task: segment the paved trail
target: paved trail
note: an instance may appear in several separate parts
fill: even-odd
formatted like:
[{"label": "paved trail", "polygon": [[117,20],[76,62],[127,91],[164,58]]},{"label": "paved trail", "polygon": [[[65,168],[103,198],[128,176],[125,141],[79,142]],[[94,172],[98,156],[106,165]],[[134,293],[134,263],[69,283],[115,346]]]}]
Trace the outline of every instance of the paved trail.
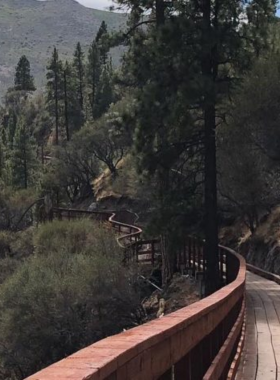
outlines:
[{"label": "paved trail", "polygon": [[251,273],[247,273],[247,279],[246,284],[247,292],[247,323],[244,353],[242,362],[237,376],[237,380],[280,380],[280,286],[274,282],[270,281]]}]

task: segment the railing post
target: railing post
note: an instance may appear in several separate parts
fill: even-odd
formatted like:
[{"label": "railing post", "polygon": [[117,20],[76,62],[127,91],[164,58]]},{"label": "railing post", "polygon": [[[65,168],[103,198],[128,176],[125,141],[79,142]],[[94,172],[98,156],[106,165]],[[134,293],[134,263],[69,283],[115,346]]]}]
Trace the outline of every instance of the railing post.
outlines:
[{"label": "railing post", "polygon": [[191,239],[189,236],[188,241],[188,268],[192,267],[191,266],[191,254],[192,248]]},{"label": "railing post", "polygon": [[200,256],[199,260],[200,264],[200,270],[203,274],[204,272],[204,247],[201,243],[199,251]]},{"label": "railing post", "polygon": [[170,369],[166,372],[161,376],[160,376],[158,380],[172,380],[173,376],[172,378],[172,369]]},{"label": "railing post", "polygon": [[223,264],[223,286],[225,286],[227,282],[226,281],[226,272],[227,268],[226,259],[226,253],[225,255],[224,250],[222,250]]},{"label": "railing post", "polygon": [[185,270],[187,265],[186,254],[186,243],[184,240],[183,247],[183,260],[184,270]]},{"label": "railing post", "polygon": [[194,347],[190,353],[190,371],[191,375],[190,379],[193,380],[197,380],[202,379],[203,375],[206,370],[204,371],[203,365],[202,354],[202,348],[201,343]]},{"label": "railing post", "polygon": [[151,244],[152,252],[152,266],[154,266],[155,256],[154,258],[155,254],[155,251],[154,242],[153,240]]},{"label": "railing post", "polygon": [[196,268],[196,241],[197,240],[193,239],[193,253],[192,251],[193,255],[191,256],[193,256],[192,261],[193,261],[192,265],[193,263],[192,268],[192,275],[195,276]]},{"label": "railing post", "polygon": [[189,354],[185,356],[182,359],[174,365],[174,380],[191,380],[190,365],[190,356]]},{"label": "railing post", "polygon": [[[206,272],[206,258],[205,249],[205,245],[203,245],[203,269],[204,275]],[[205,280],[205,277],[204,278]]]},{"label": "railing post", "polygon": [[204,374],[210,366],[214,358],[213,356],[212,343],[211,339],[211,335],[210,335],[206,337],[203,342],[202,353],[202,359],[203,365],[202,363],[203,369]]}]

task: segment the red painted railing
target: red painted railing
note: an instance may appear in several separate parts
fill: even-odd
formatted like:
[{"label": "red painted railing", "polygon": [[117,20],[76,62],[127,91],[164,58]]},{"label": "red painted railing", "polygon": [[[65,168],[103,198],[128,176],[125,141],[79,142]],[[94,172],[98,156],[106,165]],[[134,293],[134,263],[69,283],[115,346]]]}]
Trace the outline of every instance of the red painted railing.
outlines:
[{"label": "red painted railing", "polygon": [[[224,286],[218,291],[210,296],[196,303],[163,317],[114,336],[104,339],[60,361],[28,378],[28,380],[131,380],[223,380],[234,377],[240,347],[239,346],[244,318],[244,298],[246,265],[244,259],[234,252],[224,247],[220,247],[220,272],[221,282]],[[193,238],[187,238],[185,243],[177,254],[177,264],[194,274],[205,270],[207,264],[203,259],[203,244]],[[99,220],[108,220],[119,234],[125,234],[118,241],[140,246],[142,251],[147,253],[146,247],[156,241],[139,241],[141,228],[115,221],[116,214],[106,218],[98,213],[88,215]],[[56,211],[62,218],[67,217],[72,218],[72,212],[77,216],[79,211],[60,210]],[[136,256],[140,262],[140,255]],[[138,251],[134,249],[135,255]]]}]

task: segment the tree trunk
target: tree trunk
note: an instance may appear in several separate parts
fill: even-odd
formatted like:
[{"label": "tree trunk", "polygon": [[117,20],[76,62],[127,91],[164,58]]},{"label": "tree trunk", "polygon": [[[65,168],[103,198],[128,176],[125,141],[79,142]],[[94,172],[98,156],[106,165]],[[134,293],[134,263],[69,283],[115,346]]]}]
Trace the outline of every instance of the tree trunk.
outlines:
[{"label": "tree trunk", "polygon": [[219,267],[218,244],[218,227],[217,204],[216,169],[216,149],[215,126],[216,126],[215,119],[215,109],[213,105],[207,107],[205,111],[205,222],[205,256],[207,264],[206,281],[206,294],[209,295],[219,288]]},{"label": "tree trunk", "polygon": [[67,84],[67,74],[65,69],[64,72],[64,106],[65,118],[65,122],[66,138],[68,142],[70,139],[69,128],[68,111],[68,101]]},{"label": "tree trunk", "polygon": [[156,0],[156,21],[157,27],[164,24],[165,20],[165,16],[164,11],[165,13],[165,7],[164,0]]},{"label": "tree trunk", "polygon": [[161,265],[162,285],[163,288],[166,287],[169,281],[172,277],[172,272],[170,260],[170,254],[168,251],[167,243],[166,241],[166,237],[162,236],[161,237],[161,244],[160,242],[161,249],[162,265]]},{"label": "tree trunk", "polygon": [[205,258],[207,263],[206,280],[206,295],[211,294],[219,288],[219,265],[218,242],[218,227],[217,204],[217,189],[216,146],[216,109],[215,76],[217,72],[217,65],[215,61],[215,47],[212,46],[211,10],[211,0],[204,0],[203,7],[203,15],[204,27],[202,33],[202,47],[204,55],[202,61],[202,71],[204,79],[204,120],[205,142],[205,217],[204,221],[205,235]]},{"label": "tree trunk", "polygon": [[80,107],[82,111],[84,109],[84,105],[83,88],[83,76],[82,63],[83,62],[79,61],[79,84],[80,100]]},{"label": "tree trunk", "polygon": [[55,83],[55,123],[56,133],[55,144],[58,145],[59,141],[59,119],[58,102],[58,78],[57,67],[55,70],[55,79],[54,77]]},{"label": "tree trunk", "polygon": [[28,177],[27,162],[26,152],[26,148],[24,146],[24,153],[23,151],[24,155],[24,188],[27,189],[28,187]]}]

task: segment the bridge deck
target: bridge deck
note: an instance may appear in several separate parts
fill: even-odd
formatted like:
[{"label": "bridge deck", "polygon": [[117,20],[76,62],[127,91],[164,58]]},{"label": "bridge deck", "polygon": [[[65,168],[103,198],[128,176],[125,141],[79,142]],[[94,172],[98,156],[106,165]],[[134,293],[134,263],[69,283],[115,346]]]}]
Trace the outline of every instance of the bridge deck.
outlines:
[{"label": "bridge deck", "polygon": [[274,282],[270,281],[251,273],[247,273],[246,287],[247,289],[247,325],[244,351],[242,360],[236,380],[280,380],[280,286]]}]

